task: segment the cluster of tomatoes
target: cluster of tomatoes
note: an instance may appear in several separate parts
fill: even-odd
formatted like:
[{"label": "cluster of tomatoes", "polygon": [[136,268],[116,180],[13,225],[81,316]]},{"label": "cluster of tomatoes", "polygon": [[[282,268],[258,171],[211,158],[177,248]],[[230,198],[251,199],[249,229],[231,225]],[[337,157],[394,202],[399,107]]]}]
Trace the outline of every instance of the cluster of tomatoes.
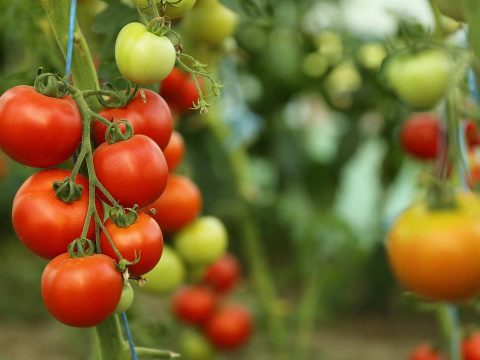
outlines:
[{"label": "cluster of tomatoes", "polygon": [[[462,360],[480,360],[480,332],[477,331],[470,334],[464,338],[461,344]],[[447,358],[441,353],[441,351],[433,347],[428,343],[422,343],[413,348],[410,354],[409,360],[443,360]]]}]

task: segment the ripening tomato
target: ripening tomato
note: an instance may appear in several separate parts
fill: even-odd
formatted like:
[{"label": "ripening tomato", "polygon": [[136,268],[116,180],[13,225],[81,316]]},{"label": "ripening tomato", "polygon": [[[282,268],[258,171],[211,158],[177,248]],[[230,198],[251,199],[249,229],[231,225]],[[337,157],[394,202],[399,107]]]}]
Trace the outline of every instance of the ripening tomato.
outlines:
[{"label": "ripening tomato", "polygon": [[109,257],[102,254],[76,258],[72,258],[66,253],[55,258],[48,263],[43,273],[41,283],[41,291],[43,302],[50,313],[59,321],[67,325],[78,327],[90,327],[99,324],[111,315],[119,302],[122,293],[123,283],[123,276],[115,267],[113,260]]},{"label": "ripening tomato", "polygon": [[441,353],[433,348],[430,344],[426,343],[422,343],[422,344],[417,345],[411,352],[409,356],[409,360],[442,360],[442,358]]},{"label": "ripening tomato", "polygon": [[[186,112],[191,111],[195,104],[197,104],[199,99],[199,93],[194,81],[190,75],[175,67],[170,74],[161,82],[160,89],[160,94],[167,102],[174,112],[181,115]],[[198,77],[197,80],[202,87],[202,78]]]},{"label": "ripening tomato", "polygon": [[46,96],[36,92],[35,87],[20,85],[6,91],[0,98],[0,148],[10,157],[21,164],[42,168],[58,165],[72,156],[81,140],[82,124],[80,113],[73,99],[67,96],[60,99]]},{"label": "ripening tomato", "polygon": [[173,131],[172,135],[169,141],[167,147],[163,151],[166,161],[168,166],[169,172],[173,172],[178,166],[181,162],[183,158],[185,151],[185,145],[184,140],[181,134],[176,131]]},{"label": "ripening tomato", "polygon": [[199,325],[204,323],[213,314],[216,303],[216,298],[213,292],[209,289],[205,287],[195,286],[191,286],[189,287],[185,287],[176,292],[172,299],[172,307],[175,314],[178,318],[186,323]]},{"label": "ripening tomato", "polygon": [[[116,200],[124,207],[132,207],[136,204],[141,208],[153,202],[162,194],[165,189],[168,177],[168,168],[163,153],[156,143],[148,137],[143,135],[134,135],[131,139],[111,144],[103,143],[93,152],[93,160],[97,177],[98,179]],[[102,193],[98,192],[103,200],[108,201]]]},{"label": "ripening tomato", "polygon": [[146,285],[142,289],[152,293],[167,293],[177,288],[184,280],[186,271],[185,266],[180,258],[174,250],[165,244],[162,256],[156,266],[149,272],[144,275],[147,280]]},{"label": "ripening tomato", "polygon": [[477,196],[471,193],[459,193],[454,196],[459,206],[452,209],[429,209],[424,202],[417,203],[410,207],[398,218],[389,232],[386,245],[389,258],[393,271],[399,281],[408,289],[428,299],[446,301],[459,301],[467,299],[479,293],[480,289],[480,264],[478,260],[480,256],[480,201]]},{"label": "ripening tomato", "polygon": [[[132,126],[135,135],[146,135],[156,142],[162,150],[166,148],[172,134],[173,128],[173,121],[171,112],[165,100],[158,94],[146,88],[143,92],[145,96],[145,103],[139,91],[132,101],[123,108],[118,108],[104,109],[99,113],[109,121],[127,120]],[[93,135],[94,141],[97,146],[105,142],[105,133],[108,127],[99,121],[95,121],[93,125]]]},{"label": "ripening tomato", "polygon": [[239,305],[228,305],[218,311],[210,317],[204,328],[206,335],[213,345],[221,349],[234,349],[246,343],[250,336],[253,328],[252,319],[249,311],[245,308]]},{"label": "ripening tomato", "polygon": [[163,231],[168,233],[176,231],[190,223],[197,217],[201,210],[202,200],[201,194],[197,186],[189,179],[183,176],[175,175],[169,175],[166,188],[162,195],[145,209],[158,223]]},{"label": "ripening tomato", "polygon": [[[84,187],[80,199],[68,204],[57,198],[53,186],[54,181],[62,181],[67,177],[71,175],[71,171],[60,169],[46,169],[35,173],[24,182],[16,194],[13,202],[12,215],[13,227],[20,241],[35,254],[44,258],[49,259],[66,252],[69,244],[81,235],[87,213],[89,194],[89,182],[81,175],[77,175],[76,183]],[[92,218],[87,236],[90,240],[94,238],[94,222]],[[96,200],[97,210],[102,217],[103,209],[100,201]]]},{"label": "ripening tomato", "polygon": [[176,51],[171,41],[165,36],[158,36],[148,31],[146,26],[137,22],[133,22],[124,26],[118,35],[115,46],[115,57],[118,68],[120,72],[127,80],[140,84],[149,84],[161,81],[172,71],[176,60]]},{"label": "ripening tomato", "polygon": [[[119,251],[126,260],[133,262],[137,256],[141,259],[135,264],[128,267],[130,274],[136,277],[138,277],[153,269],[160,259],[163,249],[163,236],[159,226],[150,216],[139,212],[137,221],[126,228],[118,226],[108,218],[104,225],[113,242]],[[111,257],[117,261],[119,260],[112,246],[103,232],[100,237],[100,245],[102,253]]]},{"label": "ripening tomato", "polygon": [[440,148],[442,127],[440,121],[436,116],[426,113],[419,113],[411,116],[403,125],[401,131],[401,142],[404,149],[407,153],[419,159],[426,160],[433,160],[437,158]]},{"label": "ripening tomato", "polygon": [[480,332],[476,331],[465,338],[463,339],[462,344],[462,360],[480,360]]},{"label": "ripening tomato", "polygon": [[236,285],[240,278],[241,273],[240,268],[240,264],[234,256],[230,254],[225,254],[215,262],[208,267],[205,272],[203,279],[204,282],[214,287],[218,291],[222,293],[227,293]]}]

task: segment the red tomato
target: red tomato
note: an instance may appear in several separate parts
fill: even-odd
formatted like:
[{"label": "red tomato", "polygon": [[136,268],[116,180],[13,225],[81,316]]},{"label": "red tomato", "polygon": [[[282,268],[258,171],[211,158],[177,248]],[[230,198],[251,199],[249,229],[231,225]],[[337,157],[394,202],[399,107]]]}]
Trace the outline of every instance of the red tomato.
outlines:
[{"label": "red tomato", "polygon": [[222,349],[234,349],[244,344],[249,338],[253,328],[251,315],[249,311],[243,307],[238,305],[229,305],[217,311],[208,321],[205,326],[205,331],[206,335],[213,345]]},{"label": "red tomato", "polygon": [[[83,186],[83,191],[80,199],[70,204],[65,203],[56,197],[53,187],[53,182],[57,180],[62,181],[72,173],[68,170],[58,169],[48,169],[37,172],[25,181],[16,194],[13,203],[12,216],[13,226],[18,237],[26,247],[39,256],[49,259],[66,252],[68,244],[81,235],[87,213],[89,193],[88,188],[88,181],[81,175],[77,175],[76,182]],[[94,223],[92,218],[87,238],[94,239]],[[102,217],[102,204],[97,200],[97,210]]]},{"label": "red tomato", "polygon": [[472,147],[480,145],[480,137],[478,131],[477,124],[470,120],[465,122],[465,136],[468,147]]},{"label": "red tomato", "polygon": [[173,232],[180,229],[194,220],[198,215],[201,209],[202,203],[202,199],[201,194],[197,186],[189,179],[185,177],[176,175],[169,175],[166,188],[162,195],[145,209],[158,223],[164,232]]},{"label": "red tomato", "polygon": [[[127,106],[120,108],[104,109],[99,113],[109,121],[128,120],[132,126],[135,134],[140,135],[146,135],[156,142],[159,147],[163,149],[167,146],[173,130],[173,121],[171,112],[169,107],[163,98],[158,94],[151,90],[145,89],[144,91],[146,102],[142,99],[140,91]],[[93,136],[95,144],[99,145],[105,142],[105,132],[107,128],[102,122],[95,121],[93,125]]]},{"label": "red tomato", "polygon": [[[175,113],[182,114],[192,110],[193,106],[198,102],[199,97],[199,93],[193,80],[190,75],[175,67],[170,74],[161,82],[160,95],[162,95]],[[197,79],[201,85],[201,79],[197,78]]]},{"label": "red tomato", "polygon": [[427,343],[422,343],[415,347],[410,354],[409,359],[410,360],[442,360],[442,357],[439,351],[433,349],[431,345]]},{"label": "red tomato", "polygon": [[[134,135],[130,140],[122,141],[110,145],[106,143],[99,146],[93,153],[93,158],[96,174],[98,179],[116,200],[124,207],[132,207],[136,204],[141,208],[155,201],[163,192],[166,186],[168,175],[168,168],[163,153],[155,142],[148,137],[143,135]],[[107,201],[103,193],[98,192],[102,199]]]},{"label": "red tomato", "polygon": [[163,151],[170,172],[173,172],[178,165],[179,165],[183,158],[185,150],[185,145],[184,140],[181,134],[176,131],[173,131],[172,135],[169,142],[167,146]]},{"label": "red tomato", "polygon": [[401,142],[405,151],[409,154],[417,158],[425,160],[436,159],[440,146],[441,134],[441,125],[439,119],[432,115],[425,113],[420,113],[412,116],[404,123],[401,132]]},{"label": "red tomato", "polygon": [[[109,219],[105,223],[105,227],[113,242],[124,258],[130,261],[135,260],[136,255],[140,257],[139,262],[134,265],[128,267],[130,274],[138,277],[148,272],[153,269],[160,259],[163,249],[163,235],[156,221],[147,215],[142,213],[138,213],[138,220],[127,228],[119,227]],[[100,237],[100,245],[102,253],[109,256],[119,262],[119,260],[114,251],[105,234],[103,232]]]},{"label": "red tomato", "polygon": [[55,258],[48,263],[43,273],[41,283],[41,291],[43,302],[51,314],[59,321],[67,325],[79,327],[90,327],[99,324],[111,315],[119,302],[123,286],[123,278],[121,273],[117,271],[111,258],[101,254],[77,258],[72,258],[66,253]]},{"label": "red tomato", "polygon": [[465,360],[480,360],[480,332],[476,331],[467,337],[462,341],[462,359]]},{"label": "red tomato", "polygon": [[7,90],[0,98],[0,148],[9,156],[16,161],[25,165],[36,167],[49,167],[59,164],[68,159],[72,155],[79,144],[81,139],[82,123],[79,111],[74,101],[68,96],[61,99],[45,96],[36,92],[33,87],[21,85]]},{"label": "red tomato", "polygon": [[203,324],[213,314],[216,303],[216,298],[213,292],[207,288],[198,286],[191,286],[189,287],[185,287],[181,289],[173,296],[172,303],[174,313],[178,316],[178,318],[186,323],[193,324]]},{"label": "red tomato", "polygon": [[205,273],[203,281],[211,285],[217,290],[223,293],[227,293],[229,291],[235,286],[239,279],[241,274],[240,267],[239,263],[235,257],[229,254],[225,254],[219,259],[214,263],[208,267]]}]

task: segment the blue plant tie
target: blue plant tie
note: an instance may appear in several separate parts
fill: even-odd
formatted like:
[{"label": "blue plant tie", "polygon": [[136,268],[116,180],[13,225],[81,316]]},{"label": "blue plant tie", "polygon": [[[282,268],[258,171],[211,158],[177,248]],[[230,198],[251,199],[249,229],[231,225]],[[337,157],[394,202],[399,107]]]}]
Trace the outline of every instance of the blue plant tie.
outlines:
[{"label": "blue plant tie", "polygon": [[74,37],[75,25],[77,5],[77,0],[71,0],[70,5],[69,29],[67,48],[65,76],[68,82],[69,75],[70,77],[72,59],[73,47]]},{"label": "blue plant tie", "polygon": [[125,312],[122,312],[121,315],[124,325],[126,335],[129,346],[132,356],[132,360],[138,360],[138,356],[136,352],[134,343],[132,335],[130,329],[128,320]]}]

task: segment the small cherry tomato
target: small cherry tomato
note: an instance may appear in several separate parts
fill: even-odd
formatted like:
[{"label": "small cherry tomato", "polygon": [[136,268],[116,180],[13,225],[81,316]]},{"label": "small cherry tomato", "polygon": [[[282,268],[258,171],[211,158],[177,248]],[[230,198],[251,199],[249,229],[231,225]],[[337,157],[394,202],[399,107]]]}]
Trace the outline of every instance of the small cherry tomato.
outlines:
[{"label": "small cherry tomato", "polygon": [[430,344],[426,343],[422,343],[422,344],[417,345],[411,352],[409,356],[409,360],[442,360],[442,358],[441,353],[433,348]]},{"label": "small cherry tomato", "polygon": [[169,142],[167,146],[163,151],[168,166],[169,172],[173,172],[181,162],[183,158],[185,150],[185,145],[183,137],[177,131],[173,131],[172,135]]},{"label": "small cherry tomato", "polygon": [[191,286],[189,287],[185,287],[181,289],[173,296],[172,303],[173,311],[179,319],[186,323],[199,325],[205,323],[213,313],[216,305],[216,298],[213,292],[209,289],[205,287],[195,286]]},{"label": "small cherry tomato", "polygon": [[440,147],[442,126],[439,120],[436,116],[425,113],[420,113],[412,116],[403,124],[401,131],[401,142],[403,147],[407,153],[419,159],[426,160],[433,160],[437,158]]},{"label": "small cherry tomato", "polygon": [[236,285],[240,278],[241,273],[240,269],[240,265],[236,258],[230,254],[226,254],[209,266],[206,270],[203,280],[206,283],[214,287],[218,291],[222,293],[227,293]]}]

